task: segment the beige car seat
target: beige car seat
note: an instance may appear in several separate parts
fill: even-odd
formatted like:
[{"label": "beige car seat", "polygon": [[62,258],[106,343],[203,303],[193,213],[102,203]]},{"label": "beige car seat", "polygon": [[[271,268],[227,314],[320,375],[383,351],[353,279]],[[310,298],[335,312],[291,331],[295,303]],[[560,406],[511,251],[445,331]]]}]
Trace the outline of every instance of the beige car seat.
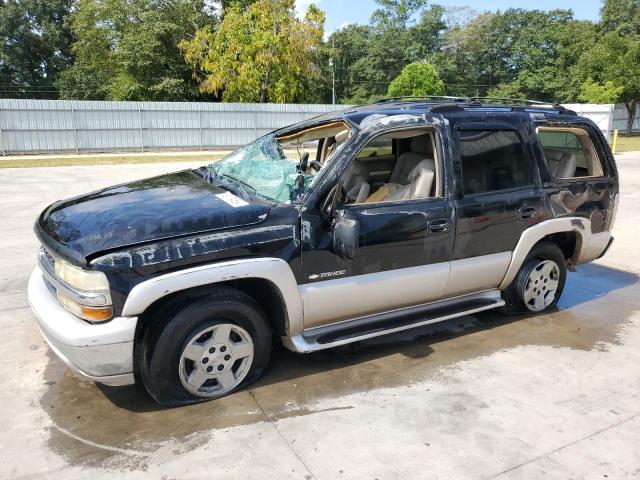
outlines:
[{"label": "beige car seat", "polygon": [[407,179],[410,183],[407,185],[398,187],[390,191],[387,201],[402,200],[425,198],[429,198],[435,175],[435,166],[433,160],[428,159],[420,162],[410,171]]}]

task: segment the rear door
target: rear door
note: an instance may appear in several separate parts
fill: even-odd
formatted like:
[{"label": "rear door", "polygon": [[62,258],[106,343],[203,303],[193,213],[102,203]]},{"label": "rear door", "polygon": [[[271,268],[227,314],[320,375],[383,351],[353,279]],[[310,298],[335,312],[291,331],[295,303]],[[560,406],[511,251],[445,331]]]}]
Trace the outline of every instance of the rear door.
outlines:
[{"label": "rear door", "polygon": [[523,133],[507,124],[489,124],[479,122],[459,125],[456,130],[457,140],[457,180],[455,208],[456,212],[456,236],[452,259],[450,280],[447,286],[447,294],[451,295],[497,287],[506,273],[513,251],[523,231],[543,219],[544,193],[541,188],[531,146],[523,140]]}]

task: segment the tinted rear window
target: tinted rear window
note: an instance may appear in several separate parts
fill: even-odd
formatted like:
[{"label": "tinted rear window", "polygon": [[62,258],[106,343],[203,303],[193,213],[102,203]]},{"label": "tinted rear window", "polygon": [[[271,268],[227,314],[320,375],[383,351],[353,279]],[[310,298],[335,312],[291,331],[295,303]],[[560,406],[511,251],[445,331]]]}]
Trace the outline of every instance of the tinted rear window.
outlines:
[{"label": "tinted rear window", "polygon": [[474,194],[504,190],[532,185],[534,183],[531,169],[519,137],[515,132],[506,130],[494,130],[488,131],[475,130],[471,131],[461,131],[459,143],[462,163],[463,189],[465,194]]}]

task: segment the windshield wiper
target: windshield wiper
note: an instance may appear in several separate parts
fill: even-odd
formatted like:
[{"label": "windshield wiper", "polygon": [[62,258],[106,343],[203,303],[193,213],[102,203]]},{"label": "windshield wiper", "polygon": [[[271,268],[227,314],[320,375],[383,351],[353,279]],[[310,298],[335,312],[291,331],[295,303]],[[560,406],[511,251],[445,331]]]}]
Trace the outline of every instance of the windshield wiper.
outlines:
[{"label": "windshield wiper", "polygon": [[211,169],[211,174],[213,178],[217,178],[224,181],[225,179],[233,183],[240,193],[248,199],[256,198],[256,189],[249,184],[231,175],[224,173],[219,173],[214,171],[216,170]]}]

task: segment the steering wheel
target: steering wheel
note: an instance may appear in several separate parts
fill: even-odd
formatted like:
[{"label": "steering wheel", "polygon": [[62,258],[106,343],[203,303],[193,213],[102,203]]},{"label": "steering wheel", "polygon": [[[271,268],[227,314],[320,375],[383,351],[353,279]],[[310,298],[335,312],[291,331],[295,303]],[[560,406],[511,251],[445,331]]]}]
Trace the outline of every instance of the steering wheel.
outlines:
[{"label": "steering wheel", "polygon": [[309,165],[314,171],[318,172],[322,169],[323,165],[318,161],[316,160],[312,160]]}]

